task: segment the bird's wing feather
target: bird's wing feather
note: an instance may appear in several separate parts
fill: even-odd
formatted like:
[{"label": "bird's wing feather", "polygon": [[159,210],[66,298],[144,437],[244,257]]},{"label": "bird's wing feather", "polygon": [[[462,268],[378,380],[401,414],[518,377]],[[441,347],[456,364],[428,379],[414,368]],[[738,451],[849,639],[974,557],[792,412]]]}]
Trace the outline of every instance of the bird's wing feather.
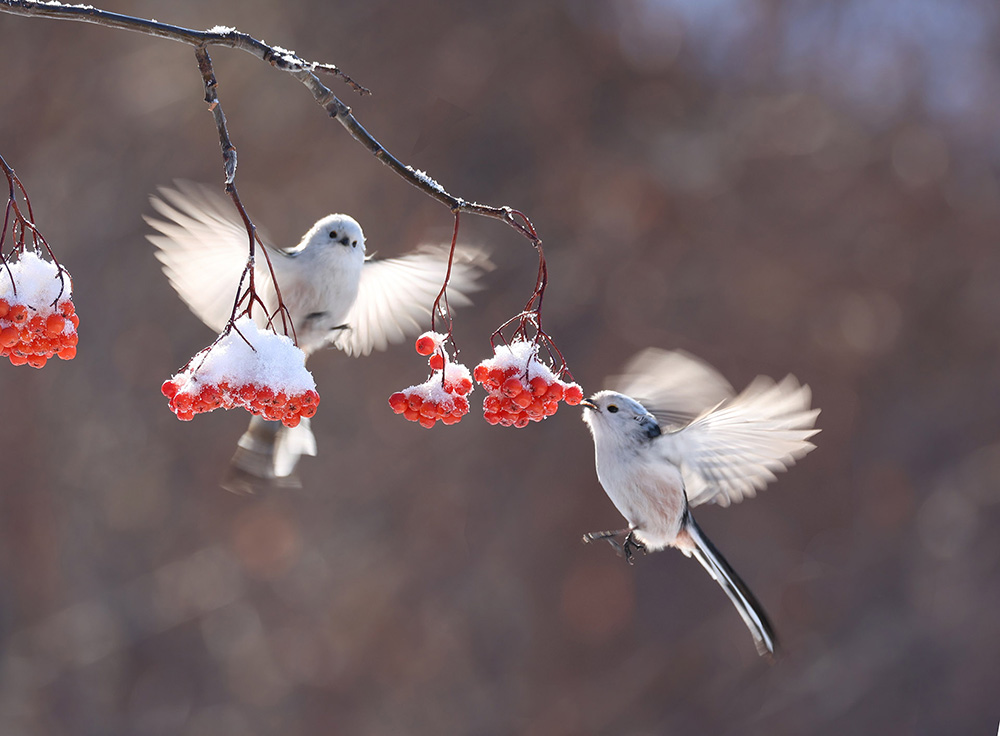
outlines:
[{"label": "bird's wing feather", "polygon": [[[350,355],[366,355],[374,349],[383,350],[391,343],[398,342],[423,330],[435,299],[444,281],[447,265],[449,247],[425,246],[409,254],[398,258],[366,261],[362,270],[357,298],[347,317],[348,329],[341,332],[334,340],[334,345]],[[470,304],[469,294],[482,288],[478,281],[482,273],[493,268],[484,250],[466,246],[456,248],[448,290],[448,298],[452,308]]]},{"label": "bird's wing feather", "polygon": [[807,440],[820,430],[813,428],[819,409],[810,409],[811,391],[807,385],[801,385],[790,375],[778,384],[768,377],[758,377],[738,396],[703,414],[682,429],[662,435],[657,446],[666,458],[680,467],[691,506],[713,501],[723,507],[753,495],[776,478],[775,473],[786,469],[816,446]]},{"label": "bird's wing feather", "polygon": [[[159,233],[146,236],[157,248],[156,254],[170,283],[190,309],[212,330],[221,331],[230,317],[240,277],[246,264],[248,253],[248,233],[231,202],[210,188],[189,182],[176,182],[176,189],[160,188],[159,195],[149,198],[158,217],[146,216],[145,221]],[[274,307],[273,288],[269,274],[259,258],[256,270],[256,289],[270,309]],[[271,250],[272,259],[282,256]]]},{"label": "bird's wing feather", "polygon": [[707,410],[734,396],[735,392],[730,383],[714,368],[689,353],[649,348],[635,355],[625,367],[622,374],[608,379],[609,387],[639,401],[658,421],[664,430],[684,425]]}]

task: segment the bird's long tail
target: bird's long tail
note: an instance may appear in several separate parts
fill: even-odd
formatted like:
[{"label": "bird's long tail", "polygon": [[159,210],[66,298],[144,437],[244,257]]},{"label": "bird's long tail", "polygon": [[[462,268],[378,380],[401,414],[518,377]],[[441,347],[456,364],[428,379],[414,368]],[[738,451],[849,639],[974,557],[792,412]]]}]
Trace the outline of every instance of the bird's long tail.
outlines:
[{"label": "bird's long tail", "polygon": [[316,455],[316,443],[307,418],[303,418],[297,427],[285,427],[279,422],[269,421],[254,415],[247,430],[240,439],[226,475],[221,484],[224,489],[243,494],[274,487],[300,487],[301,483],[295,471],[298,462],[302,455]]},{"label": "bird's long tail", "polygon": [[689,511],[685,511],[684,528],[693,543],[693,548],[689,550],[714,579],[718,582],[732,602],[747,626],[753,638],[758,654],[771,660],[775,657],[778,644],[776,635],[763,607],[750,590],[708,538],[703,533],[695,522]]}]

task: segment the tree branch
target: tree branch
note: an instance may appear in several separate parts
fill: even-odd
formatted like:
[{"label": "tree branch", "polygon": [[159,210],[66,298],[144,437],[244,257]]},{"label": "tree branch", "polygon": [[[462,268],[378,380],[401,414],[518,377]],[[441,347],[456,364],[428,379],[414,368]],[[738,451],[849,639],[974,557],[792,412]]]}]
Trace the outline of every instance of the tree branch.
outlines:
[{"label": "tree branch", "polygon": [[370,93],[334,65],[309,61],[284,48],[269,45],[233,28],[218,27],[204,31],[200,31],[107,11],[85,5],[73,5],[33,0],[0,0],[0,12],[26,16],[35,16],[91,23],[107,27],[127,30],[176,41],[197,47],[221,46],[243,50],[298,79],[310,91],[316,102],[344,127],[353,138],[364,146],[382,163],[413,186],[449,208],[453,212],[463,212],[500,220],[537,245],[541,242],[527,217],[508,206],[497,207],[469,201],[451,194],[425,173],[402,163],[377,141],[354,117],[349,106],[342,102],[319,78],[315,72],[327,72],[337,76],[361,94]]}]

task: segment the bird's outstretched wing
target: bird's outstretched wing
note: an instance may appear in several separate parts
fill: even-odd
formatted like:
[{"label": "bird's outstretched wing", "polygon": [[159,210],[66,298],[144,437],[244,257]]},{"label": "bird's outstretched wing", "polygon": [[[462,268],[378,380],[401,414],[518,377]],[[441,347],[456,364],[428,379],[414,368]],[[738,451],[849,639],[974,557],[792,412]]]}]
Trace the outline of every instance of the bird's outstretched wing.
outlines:
[{"label": "bird's outstretched wing", "polygon": [[819,431],[813,427],[820,410],[810,409],[811,391],[807,385],[800,385],[793,375],[777,383],[766,377],[758,377],[738,396],[701,415],[684,428],[663,435],[657,440],[659,452],[681,469],[689,504],[693,506],[712,501],[722,506],[750,497],[776,478],[775,473],[786,469],[816,446],[807,440]]},{"label": "bird's outstretched wing", "polygon": [[[424,246],[409,254],[398,258],[366,261],[361,274],[358,296],[347,317],[348,328],[340,333],[333,344],[350,355],[366,355],[374,349],[383,350],[391,343],[395,343],[426,329],[432,305],[443,284],[447,266],[449,246]],[[456,250],[448,290],[449,303],[453,308],[471,304],[468,294],[480,290],[479,277],[493,267],[484,250],[460,245]]]},{"label": "bird's outstretched wing", "polygon": [[[159,233],[146,236],[157,248],[156,254],[170,283],[188,306],[203,322],[215,331],[221,331],[229,319],[236,296],[237,287],[248,257],[248,234],[232,203],[212,189],[196,183],[177,181],[174,188],[160,188],[159,195],[150,197],[151,205],[159,217],[145,216],[145,221]],[[261,257],[256,269],[256,289],[271,309],[274,300],[271,280]]]},{"label": "bird's outstretched wing", "polygon": [[685,425],[704,412],[733,397],[736,393],[730,383],[714,368],[687,352],[649,348],[635,355],[623,369],[623,373],[608,379],[608,385],[612,389],[636,399],[656,418],[664,430]]}]

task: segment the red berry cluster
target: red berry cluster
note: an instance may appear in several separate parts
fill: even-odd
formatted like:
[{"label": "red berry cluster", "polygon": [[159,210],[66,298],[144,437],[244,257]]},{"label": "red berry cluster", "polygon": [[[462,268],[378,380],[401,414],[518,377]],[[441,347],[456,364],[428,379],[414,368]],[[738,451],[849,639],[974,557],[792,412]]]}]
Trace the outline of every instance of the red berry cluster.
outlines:
[{"label": "red berry cluster", "polygon": [[160,391],[169,399],[169,406],[181,421],[189,421],[198,413],[210,412],[218,408],[229,409],[241,407],[270,421],[280,421],[287,427],[296,427],[303,418],[312,417],[316,413],[320,399],[317,391],[309,390],[296,394],[288,394],[283,391],[276,391],[269,387],[248,383],[233,386],[224,381],[214,384],[206,384],[182,374],[163,383]]},{"label": "red berry cluster", "polygon": [[426,332],[417,339],[415,347],[418,354],[430,357],[428,361],[433,373],[425,383],[409,387],[390,396],[389,403],[393,411],[404,416],[407,420],[417,422],[425,428],[431,428],[440,420],[443,424],[450,425],[458,423],[469,410],[467,395],[473,388],[473,383],[467,367],[461,364],[446,360],[444,344],[446,336],[439,333]]},{"label": "red berry cluster", "polygon": [[474,377],[490,394],[484,399],[484,416],[487,422],[493,425],[525,427],[532,421],[539,421],[556,413],[560,401],[565,401],[569,405],[577,405],[583,400],[583,393],[579,384],[565,382],[556,377],[548,367],[538,361],[533,346],[527,343],[512,343],[512,346],[499,346],[495,351],[495,358],[480,363],[474,370]]},{"label": "red berry cluster", "polygon": [[75,357],[78,338],[76,329],[79,322],[72,299],[60,301],[55,309],[48,306],[34,307],[18,303],[11,304],[6,299],[0,299],[0,357],[7,357],[13,365],[30,365],[36,368],[42,368],[49,359],[56,355],[63,360],[70,360]]},{"label": "red berry cluster", "polygon": [[169,400],[170,408],[180,420],[189,421],[198,413],[210,412],[219,408],[229,409],[241,407],[270,421],[279,421],[288,427],[297,426],[302,419],[315,416],[320,400],[311,375],[305,367],[305,356],[290,339],[258,326],[249,315],[243,315],[229,326],[213,344],[196,354],[184,369],[162,384],[161,391]]}]

